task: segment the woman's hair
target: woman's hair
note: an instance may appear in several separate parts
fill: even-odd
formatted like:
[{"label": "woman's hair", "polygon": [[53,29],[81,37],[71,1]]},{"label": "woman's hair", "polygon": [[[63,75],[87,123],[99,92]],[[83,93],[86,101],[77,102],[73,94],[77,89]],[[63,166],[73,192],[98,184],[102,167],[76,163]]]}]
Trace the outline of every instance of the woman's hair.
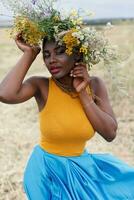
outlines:
[{"label": "woman's hair", "polygon": [[[46,42],[50,41],[48,39],[48,37],[44,37],[42,43],[42,51],[44,49]],[[54,42],[55,42],[55,38],[54,38],[52,39],[50,40]]]}]

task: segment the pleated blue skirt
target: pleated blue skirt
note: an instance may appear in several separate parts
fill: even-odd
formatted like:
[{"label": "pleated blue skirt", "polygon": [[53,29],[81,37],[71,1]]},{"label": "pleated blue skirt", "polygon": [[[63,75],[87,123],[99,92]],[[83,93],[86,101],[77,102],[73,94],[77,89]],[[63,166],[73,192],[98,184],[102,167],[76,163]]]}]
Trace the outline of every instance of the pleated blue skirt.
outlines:
[{"label": "pleated blue skirt", "polygon": [[60,156],[46,152],[38,144],[33,150],[27,163],[24,174],[24,189],[27,196],[29,200],[134,200],[134,168],[127,165],[127,164],[111,155],[107,154],[91,154],[85,149],[84,153],[79,156]]}]

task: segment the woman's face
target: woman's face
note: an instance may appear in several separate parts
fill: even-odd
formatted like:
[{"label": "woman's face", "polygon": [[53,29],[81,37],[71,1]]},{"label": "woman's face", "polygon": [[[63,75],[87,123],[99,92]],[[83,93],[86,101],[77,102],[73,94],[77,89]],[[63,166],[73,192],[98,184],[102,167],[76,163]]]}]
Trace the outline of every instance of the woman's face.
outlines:
[{"label": "woman's face", "polygon": [[74,67],[75,61],[74,57],[73,55],[69,56],[65,53],[65,48],[64,46],[60,46],[56,44],[56,42],[51,41],[49,42],[47,41],[44,46],[43,52],[43,56],[45,64],[46,64],[47,68],[53,77],[58,78],[56,79],[61,78],[69,74],[70,74],[71,69]]}]

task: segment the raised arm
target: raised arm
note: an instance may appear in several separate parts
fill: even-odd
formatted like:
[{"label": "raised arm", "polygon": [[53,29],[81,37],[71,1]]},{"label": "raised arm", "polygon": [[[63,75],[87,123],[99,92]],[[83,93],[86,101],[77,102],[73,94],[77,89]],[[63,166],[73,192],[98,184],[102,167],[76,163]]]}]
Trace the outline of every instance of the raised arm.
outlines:
[{"label": "raised arm", "polygon": [[96,95],[98,98],[98,99],[95,104],[91,96],[89,96],[85,89],[81,92],[80,93],[80,99],[83,106],[85,112],[95,131],[96,131],[104,138],[108,141],[110,142],[111,141],[115,138],[116,134],[117,126],[117,122],[111,106],[109,100],[107,91],[105,85],[101,79],[97,77],[94,78],[94,83],[96,90]]},{"label": "raised arm", "polygon": [[[115,137],[116,136],[117,124],[116,119],[109,101],[108,95],[106,87],[104,83],[101,79],[97,77],[93,77],[91,78],[87,72],[86,64],[82,63],[77,63],[76,67],[71,71],[71,74],[75,77],[73,82],[74,86],[75,87],[77,92],[79,92],[79,97],[84,110],[86,115],[93,127],[95,131],[96,131],[104,138],[108,141],[112,141]],[[92,96],[88,94],[87,90],[86,89],[88,85],[94,92],[97,98],[98,97],[95,102]]]},{"label": "raised arm", "polygon": [[32,47],[28,45],[25,44],[20,34],[19,33],[16,37],[15,41],[18,47],[22,52],[23,50],[23,54],[22,56],[15,66],[9,72],[0,84],[0,101],[4,103],[20,103],[25,101],[31,98],[35,94],[37,90],[37,86],[35,81],[35,77],[30,78],[23,83],[25,76],[31,65],[40,51],[40,47]]}]

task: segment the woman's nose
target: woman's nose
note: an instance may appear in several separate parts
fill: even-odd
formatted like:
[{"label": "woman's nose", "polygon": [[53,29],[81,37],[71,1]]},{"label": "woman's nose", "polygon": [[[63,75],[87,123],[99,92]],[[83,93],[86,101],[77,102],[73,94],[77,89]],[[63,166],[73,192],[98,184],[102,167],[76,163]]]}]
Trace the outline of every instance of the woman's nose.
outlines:
[{"label": "woman's nose", "polygon": [[56,58],[54,54],[51,54],[50,59],[50,63],[56,62]]}]

